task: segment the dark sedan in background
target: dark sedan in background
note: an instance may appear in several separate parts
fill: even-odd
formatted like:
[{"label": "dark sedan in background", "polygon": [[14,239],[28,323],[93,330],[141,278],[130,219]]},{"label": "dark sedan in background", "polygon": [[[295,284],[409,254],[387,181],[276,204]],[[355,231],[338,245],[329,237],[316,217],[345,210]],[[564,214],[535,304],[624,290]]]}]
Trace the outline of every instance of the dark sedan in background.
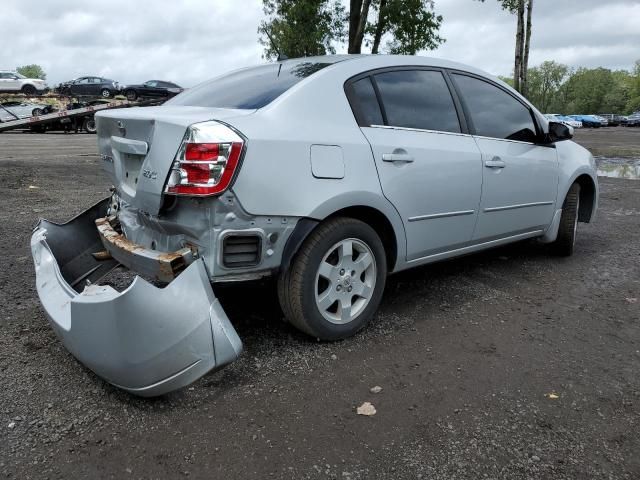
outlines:
[{"label": "dark sedan in background", "polygon": [[140,97],[147,98],[170,98],[182,92],[184,89],[174,83],[165,81],[155,80],[149,80],[140,85],[127,85],[124,89],[124,94],[128,100],[133,101]]},{"label": "dark sedan in background", "polygon": [[110,98],[120,93],[121,89],[117,81],[105,78],[92,76],[84,76],[70,81],[61,83],[58,88],[59,93],[66,95],[85,96],[100,96],[104,98]]}]

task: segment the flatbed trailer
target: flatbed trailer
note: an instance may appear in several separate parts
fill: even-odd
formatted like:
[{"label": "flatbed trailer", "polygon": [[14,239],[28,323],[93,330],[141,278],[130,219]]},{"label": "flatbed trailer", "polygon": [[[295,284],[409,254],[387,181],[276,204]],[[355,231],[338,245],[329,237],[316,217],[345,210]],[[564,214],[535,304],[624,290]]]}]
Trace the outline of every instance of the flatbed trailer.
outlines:
[{"label": "flatbed trailer", "polygon": [[57,111],[47,114],[9,121],[0,123],[0,132],[18,129],[23,129],[28,128],[33,130],[43,126],[42,131],[46,130],[46,125],[67,120],[78,128],[78,124],[77,120],[88,118],[93,119],[93,114],[97,111],[118,108],[125,108],[135,106],[147,106],[160,104],[163,101],[153,100],[138,102],[131,102],[127,100],[115,100],[108,103],[67,110],[63,110]]}]

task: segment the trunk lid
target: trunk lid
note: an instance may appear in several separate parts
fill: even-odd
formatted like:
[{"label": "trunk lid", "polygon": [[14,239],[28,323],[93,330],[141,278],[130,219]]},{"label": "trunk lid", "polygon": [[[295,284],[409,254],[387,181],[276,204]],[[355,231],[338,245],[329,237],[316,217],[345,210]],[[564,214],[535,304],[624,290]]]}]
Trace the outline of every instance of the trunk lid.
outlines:
[{"label": "trunk lid", "polygon": [[141,210],[152,215],[157,215],[161,207],[164,187],[172,163],[188,127],[195,123],[211,120],[219,120],[228,121],[234,118],[251,114],[256,110],[241,110],[167,105],[156,107],[141,107],[103,111],[95,114],[98,139],[98,148],[103,168],[107,173],[123,200]]}]

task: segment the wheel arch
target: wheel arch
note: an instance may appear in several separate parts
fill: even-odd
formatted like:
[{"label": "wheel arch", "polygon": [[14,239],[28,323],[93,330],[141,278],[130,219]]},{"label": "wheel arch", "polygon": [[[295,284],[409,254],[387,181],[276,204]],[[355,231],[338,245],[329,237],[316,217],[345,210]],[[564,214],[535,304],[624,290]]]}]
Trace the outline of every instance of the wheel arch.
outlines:
[{"label": "wheel arch", "polygon": [[578,215],[578,221],[586,223],[589,223],[593,218],[597,201],[597,188],[595,182],[591,176],[587,174],[581,174],[575,178],[574,183],[578,183],[580,186],[580,201]]},{"label": "wheel arch", "polygon": [[[339,217],[347,217],[356,219],[368,224],[378,233],[384,245],[389,273],[395,271],[405,258],[406,252],[406,242],[404,228],[400,218],[393,207],[379,208],[368,203],[361,202],[335,208],[320,207],[313,216],[303,218],[299,221],[285,246],[281,266],[283,270],[288,267],[293,257],[309,234],[319,225],[328,219]],[[323,214],[318,215],[319,211]]]}]

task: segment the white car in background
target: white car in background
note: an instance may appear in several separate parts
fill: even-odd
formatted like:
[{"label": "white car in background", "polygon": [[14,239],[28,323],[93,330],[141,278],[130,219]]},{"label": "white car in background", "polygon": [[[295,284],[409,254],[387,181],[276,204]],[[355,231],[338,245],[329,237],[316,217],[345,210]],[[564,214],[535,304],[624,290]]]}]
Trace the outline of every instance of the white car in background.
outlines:
[{"label": "white car in background", "polygon": [[582,122],[578,120],[574,119],[570,117],[558,114],[545,114],[545,116],[548,120],[565,124],[574,128],[582,128],[583,126]]},{"label": "white car in background", "polygon": [[48,90],[48,86],[45,81],[41,79],[27,78],[19,73],[6,70],[0,70],[0,93],[23,93],[27,95],[32,95],[44,93]]}]

